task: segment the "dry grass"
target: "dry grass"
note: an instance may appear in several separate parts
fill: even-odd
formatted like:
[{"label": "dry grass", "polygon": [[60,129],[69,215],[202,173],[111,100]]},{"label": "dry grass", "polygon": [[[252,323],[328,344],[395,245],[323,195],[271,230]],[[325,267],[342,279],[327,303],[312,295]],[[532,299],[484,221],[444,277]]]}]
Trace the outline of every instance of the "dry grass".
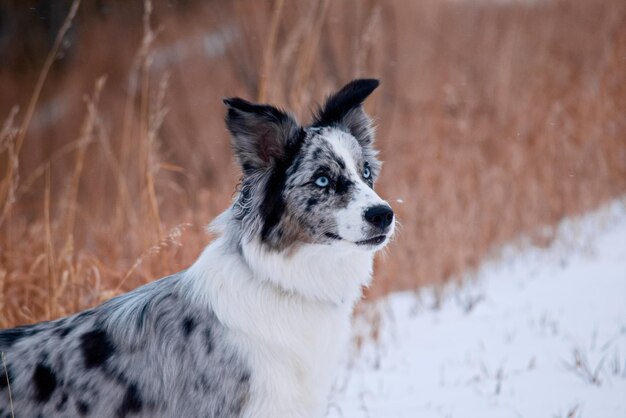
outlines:
[{"label": "dry grass", "polygon": [[393,204],[403,225],[397,239],[380,262],[372,295],[447,280],[476,265],[491,249],[525,232],[533,235],[540,244],[550,242],[544,229],[567,215],[580,213],[626,191],[626,4],[620,0],[511,3],[428,1],[276,1],[188,2],[172,10],[159,1],[150,15],[143,8],[120,1],[109,2],[108,14],[100,14],[92,4],[82,4],[67,36],[51,48],[56,59],[48,72],[45,47],[23,60],[14,41],[7,65],[0,68],[0,116],[5,120],[0,131],[0,327],[66,315],[190,264],[208,240],[202,226],[229,204],[239,174],[231,159],[220,97],[236,95],[282,104],[306,121],[312,104],[355,76],[381,76],[383,84],[367,106],[379,122],[379,147],[386,163],[379,189]]}]

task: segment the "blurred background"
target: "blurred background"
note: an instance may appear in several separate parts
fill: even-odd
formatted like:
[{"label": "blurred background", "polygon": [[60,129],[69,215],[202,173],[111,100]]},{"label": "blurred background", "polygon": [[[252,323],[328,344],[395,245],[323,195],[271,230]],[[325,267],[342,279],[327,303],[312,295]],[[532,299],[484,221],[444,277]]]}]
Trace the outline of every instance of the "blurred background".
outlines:
[{"label": "blurred background", "polygon": [[375,281],[367,296],[373,298],[395,291],[457,280],[506,242],[524,235],[540,246],[550,244],[555,224],[565,216],[580,214],[626,192],[626,3],[622,0],[541,0],[531,1],[447,0],[288,0],[194,0],[131,2],[121,0],[73,1],[2,0],[0,10],[0,327],[52,318],[76,312],[146,282],[189,266],[209,240],[203,226],[229,205],[240,174],[232,159],[221,98],[236,95],[290,109],[306,124],[316,104],[354,77],[378,77],[383,84],[365,105],[378,124],[377,144],[385,164],[377,190],[394,206],[401,224],[396,240],[377,261]]}]

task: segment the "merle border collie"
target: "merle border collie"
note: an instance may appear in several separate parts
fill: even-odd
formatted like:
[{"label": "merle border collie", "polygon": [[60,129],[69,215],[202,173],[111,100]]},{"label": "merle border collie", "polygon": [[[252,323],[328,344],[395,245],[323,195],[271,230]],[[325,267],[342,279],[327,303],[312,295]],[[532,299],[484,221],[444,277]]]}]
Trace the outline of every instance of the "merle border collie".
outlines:
[{"label": "merle border collie", "polygon": [[348,339],[351,311],[371,278],[374,253],[385,246],[395,230],[393,209],[372,189],[381,167],[373,146],[375,131],[361,104],[379,84],[377,80],[359,78],[329,97],[308,126],[300,125],[293,116],[273,106],[252,103],[239,98],[226,98],[226,122],[243,176],[232,205],[210,225],[218,236],[188,269],[112,299],[95,308],[62,319],[0,331],[0,417],[223,417],[324,417],[334,371]]}]

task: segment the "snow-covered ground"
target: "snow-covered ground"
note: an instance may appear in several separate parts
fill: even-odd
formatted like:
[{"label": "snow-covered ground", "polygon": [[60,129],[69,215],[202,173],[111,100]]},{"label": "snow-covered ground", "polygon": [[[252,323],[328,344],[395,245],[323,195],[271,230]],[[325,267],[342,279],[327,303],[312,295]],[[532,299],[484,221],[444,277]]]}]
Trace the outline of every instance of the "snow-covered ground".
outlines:
[{"label": "snow-covered ground", "polygon": [[503,250],[499,260],[487,263],[461,286],[451,286],[443,290],[425,290],[419,293],[399,293],[367,306],[363,314],[355,319],[355,334],[361,337],[378,332],[377,341],[365,340],[341,373],[333,393],[329,418],[477,417],[481,418],[534,417],[552,417],[626,418],[626,208],[622,200],[581,218],[562,222],[558,229],[556,242],[545,250],[519,245]]}]

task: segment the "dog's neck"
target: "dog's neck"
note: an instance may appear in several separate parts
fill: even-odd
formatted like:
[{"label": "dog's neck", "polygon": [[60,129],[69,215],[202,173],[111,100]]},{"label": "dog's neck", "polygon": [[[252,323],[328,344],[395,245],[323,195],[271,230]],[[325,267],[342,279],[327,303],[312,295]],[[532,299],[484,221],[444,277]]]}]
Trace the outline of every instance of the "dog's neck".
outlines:
[{"label": "dog's neck", "polygon": [[238,276],[232,280],[250,281],[252,285],[266,287],[293,299],[300,299],[304,302],[327,304],[351,310],[362,294],[362,288],[370,284],[373,264],[373,252],[355,248],[347,243],[338,243],[334,245],[306,244],[280,252],[267,248],[257,240],[234,244],[226,238],[220,237],[208,246],[188,272],[201,282],[219,277]]},{"label": "dog's neck", "polygon": [[304,244],[294,248],[279,252],[269,249],[257,240],[239,244],[242,256],[255,278],[264,282],[269,283],[289,293],[298,295],[308,300],[350,307],[361,297],[362,287],[368,285],[372,274],[373,258],[373,253],[356,248],[350,248],[349,244],[339,243],[335,245],[313,244]]},{"label": "dog's neck", "polygon": [[[187,270],[183,283],[184,291],[195,305],[209,307],[226,326],[260,338],[300,338],[297,334],[313,321],[331,324],[335,321],[349,321],[354,305],[360,299],[362,286],[366,284],[371,276],[372,254],[317,247],[303,248],[287,257],[265,251],[251,243],[241,246],[241,252],[224,238],[220,237],[208,246],[194,264]],[[272,319],[267,324],[261,318]]]}]

